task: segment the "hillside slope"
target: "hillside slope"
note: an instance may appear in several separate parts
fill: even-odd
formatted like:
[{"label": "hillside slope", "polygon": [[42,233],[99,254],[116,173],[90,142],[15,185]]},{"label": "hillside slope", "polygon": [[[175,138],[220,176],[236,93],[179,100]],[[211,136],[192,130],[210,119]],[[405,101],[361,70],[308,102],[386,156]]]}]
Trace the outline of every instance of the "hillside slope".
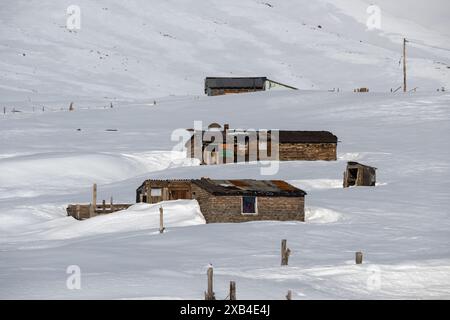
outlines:
[{"label": "hillside slope", "polygon": [[[368,31],[365,24],[367,1],[310,1],[252,0],[208,1],[186,0],[152,1],[136,0],[123,2],[118,0],[76,1],[81,10],[81,29],[73,31],[66,29],[66,9],[73,1],[29,1],[2,2],[0,13],[0,95],[3,102],[14,100],[31,102],[36,100],[90,98],[110,100],[116,98],[146,98],[173,95],[202,95],[204,77],[214,75],[261,75],[305,89],[322,89],[340,88],[346,90],[364,86],[374,91],[388,91],[399,86],[402,80],[401,69],[398,62],[401,55],[401,40],[403,36],[412,37],[431,45],[444,46],[449,42],[448,36],[441,35],[409,20],[398,20],[386,10],[382,12],[382,30]],[[422,91],[450,85],[450,52],[412,44],[408,50],[410,88],[419,87]]]}]

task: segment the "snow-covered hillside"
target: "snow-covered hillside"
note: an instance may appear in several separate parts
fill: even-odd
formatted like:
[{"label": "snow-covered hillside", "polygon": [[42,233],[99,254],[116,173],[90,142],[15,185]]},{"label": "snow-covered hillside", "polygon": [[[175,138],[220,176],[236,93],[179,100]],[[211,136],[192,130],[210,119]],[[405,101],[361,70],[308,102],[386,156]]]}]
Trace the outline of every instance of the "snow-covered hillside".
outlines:
[{"label": "snow-covered hillside", "polygon": [[[404,10],[393,10],[393,4],[381,5],[382,19],[381,30],[368,31],[365,22],[369,16],[366,10],[370,2],[359,0],[346,1],[272,0],[268,1],[252,0],[177,0],[159,1],[81,0],[75,1],[29,0],[3,1],[0,6],[0,93],[3,102],[20,100],[29,106],[42,100],[64,99],[66,105],[69,100],[95,97],[103,100],[149,98],[171,95],[197,95],[203,93],[203,79],[207,76],[265,76],[304,89],[331,89],[352,90],[357,87],[368,87],[373,91],[388,91],[401,85],[401,40],[405,36],[427,45],[448,47],[449,37],[405,18]],[[409,85],[426,91],[450,85],[450,52],[411,43],[408,47]],[[81,11],[81,30],[66,30],[67,6],[77,4]],[[450,13],[447,3],[436,13],[446,18]],[[401,19],[396,18],[400,11],[403,15]],[[416,5],[416,13],[427,9],[420,10]],[[409,12],[415,8],[409,5]]]},{"label": "snow-covered hillside", "polygon": [[[450,95],[445,93],[413,94],[290,92],[263,92],[255,94],[168,100],[155,106],[132,104],[117,105],[113,108],[13,114],[0,117],[0,261],[0,298],[202,298],[205,281],[205,267],[211,262],[215,268],[217,297],[225,298],[229,280],[237,281],[238,298],[259,298],[282,299],[288,289],[292,289],[295,299],[324,298],[450,298],[449,204],[450,174],[449,155]],[[172,218],[167,221],[167,233],[159,235],[157,208],[137,208],[80,222],[64,215],[67,203],[89,202],[92,182],[99,183],[99,199],[108,199],[113,195],[117,202],[134,202],[136,188],[147,178],[198,178],[203,176],[214,178],[268,178],[285,179],[306,191],[306,222],[257,222],[237,224],[204,224],[197,214],[197,203],[163,203]],[[194,120],[227,122],[236,127],[330,130],[339,137],[338,162],[282,162],[275,176],[261,176],[259,164],[232,164],[220,166],[200,166],[183,158],[184,154],[170,150],[177,143],[170,140],[171,130],[193,126]],[[356,160],[378,167],[376,188],[340,188],[342,175],[347,160]],[[66,289],[66,267],[77,264],[82,270],[82,290]],[[293,253],[288,267],[279,267],[279,244],[285,237]],[[365,261],[362,266],[354,266],[354,253],[359,250],[364,251]],[[110,127],[119,131],[105,131]]]},{"label": "snow-covered hillside", "polygon": [[[293,299],[450,298],[450,139],[450,94],[435,89],[450,84],[450,54],[444,49],[450,41],[448,33],[435,31],[449,21],[437,18],[432,28],[390,5],[382,6],[382,30],[368,31],[365,23],[368,0],[306,1],[262,0],[75,1],[0,0],[0,298],[26,298],[203,299],[207,264],[214,265],[216,298],[225,299],[230,279],[236,281],[238,299],[283,299],[288,289],[293,291]],[[136,188],[147,178],[201,178],[224,178],[283,179],[306,191],[306,222],[254,222],[235,224],[205,224],[196,201],[170,201],[162,203],[166,217],[166,233],[159,234],[158,205],[137,204],[124,211],[79,222],[65,214],[68,203],[89,203],[92,184],[98,183],[98,200],[114,198],[115,203],[134,203]],[[219,166],[201,166],[173,147],[179,142],[170,139],[174,130],[194,127],[194,121],[228,123],[234,128],[329,130],[339,137],[338,161],[282,162],[276,175],[261,175],[261,164],[230,164]],[[203,77],[214,75],[264,76],[305,89],[297,91],[274,91],[215,97],[203,96]],[[355,160],[378,168],[376,188],[342,188],[342,175],[347,161]],[[388,92],[401,84],[401,40],[404,36],[426,45],[408,44],[408,86],[420,88],[414,93]],[[77,4],[81,10],[81,30],[70,31],[65,28],[67,6]],[[81,290],[68,290],[66,269],[73,264],[81,268]],[[287,239],[292,253],[288,267],[280,267],[280,239]],[[364,252],[364,264],[354,265],[355,251]],[[371,93],[352,93],[355,87],[370,87]],[[444,5],[439,12],[445,17],[450,6]],[[340,88],[340,92],[326,92],[332,88]],[[67,111],[72,100],[75,111]]]}]

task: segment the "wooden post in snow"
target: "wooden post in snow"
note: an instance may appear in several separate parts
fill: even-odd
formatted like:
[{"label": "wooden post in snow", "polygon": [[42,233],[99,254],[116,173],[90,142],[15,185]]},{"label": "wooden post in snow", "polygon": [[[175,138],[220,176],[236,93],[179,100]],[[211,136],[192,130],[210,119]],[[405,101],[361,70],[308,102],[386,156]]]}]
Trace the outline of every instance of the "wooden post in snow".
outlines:
[{"label": "wooden post in snow", "polygon": [[71,102],[69,107],[69,111],[73,111],[74,110],[73,106],[73,102]]},{"label": "wooden post in snow", "polygon": [[407,41],[404,37],[403,42],[403,92],[405,92],[407,91],[406,76],[406,43]]},{"label": "wooden post in snow", "polygon": [[289,256],[291,252],[289,248],[287,248],[287,240],[285,239],[283,239],[281,245],[281,266],[288,265],[288,262]]},{"label": "wooden post in snow", "polygon": [[114,212],[113,198],[111,195],[110,202],[110,208],[111,212]]},{"label": "wooden post in snow", "polygon": [[6,107],[3,107],[3,113],[6,114]]},{"label": "wooden post in snow", "polygon": [[94,209],[96,207],[97,199],[97,185],[95,182],[93,185],[93,193],[92,204],[94,205]]},{"label": "wooden post in snow", "polygon": [[93,185],[92,200],[90,208],[90,217],[91,217],[95,215],[96,208],[97,196],[97,185],[95,182]]},{"label": "wooden post in snow", "polygon": [[215,297],[215,295],[213,291],[213,267],[210,266],[207,271],[207,292],[205,292],[205,300],[216,300]]},{"label": "wooden post in snow", "polygon": [[229,299],[232,300],[236,300],[236,286],[235,281],[230,281],[230,286]]},{"label": "wooden post in snow", "polygon": [[356,252],[355,256],[355,260],[356,264],[362,264],[363,258],[363,253],[361,252]]},{"label": "wooden post in snow", "polygon": [[159,232],[162,233],[164,232],[165,228],[164,229],[163,214],[163,208],[162,205],[159,209],[160,213],[160,225]]},{"label": "wooden post in snow", "polygon": [[106,202],[104,199],[102,202],[102,211],[104,215],[106,212]]},{"label": "wooden post in snow", "polygon": [[290,290],[288,290],[286,297],[287,300],[292,300],[292,291]]}]

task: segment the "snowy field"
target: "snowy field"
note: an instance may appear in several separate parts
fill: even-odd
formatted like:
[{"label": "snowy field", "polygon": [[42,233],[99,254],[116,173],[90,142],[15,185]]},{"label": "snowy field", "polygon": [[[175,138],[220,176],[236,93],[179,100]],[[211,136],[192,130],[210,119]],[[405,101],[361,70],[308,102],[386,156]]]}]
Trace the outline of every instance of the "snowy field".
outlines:
[{"label": "snowy field", "polygon": [[[441,93],[396,95],[314,92],[278,92],[168,101],[155,106],[127,104],[105,109],[85,109],[70,111],[13,114],[1,117],[0,202],[1,257],[0,276],[0,298],[184,298],[201,299],[205,285],[205,269],[210,262],[215,268],[217,297],[225,299],[229,280],[236,280],[239,298],[282,299],[289,288],[296,299],[329,298],[450,298],[449,200],[450,180],[450,141],[450,95]],[[108,199],[112,195],[117,202],[134,202],[136,188],[147,178],[268,178],[260,175],[260,165],[255,163],[217,166],[199,166],[179,152],[171,151],[176,142],[169,140],[173,129],[190,127],[200,118],[207,124],[213,121],[227,122],[236,127],[330,130],[339,137],[338,162],[282,162],[277,174],[269,178],[285,179],[306,191],[306,222],[262,222],[205,225],[195,201],[178,201],[162,203],[167,212],[167,233],[159,235],[158,206],[138,205],[125,211],[80,222],[64,215],[67,203],[89,202],[92,182],[99,183],[99,199]],[[347,160],[356,160],[377,167],[377,187],[341,189],[342,176]],[[77,264],[82,270],[82,290],[66,289],[66,267]],[[285,237],[293,253],[288,267],[279,267],[279,245]],[[354,266],[354,253],[360,250],[364,252],[364,265]],[[119,131],[104,131],[110,127]]]},{"label": "snowy field", "polygon": [[[214,265],[216,298],[226,298],[230,279],[236,281],[238,299],[284,299],[288,289],[296,299],[450,299],[450,63],[449,4],[445,1],[436,1],[434,16],[423,8],[422,1],[408,1],[408,9],[382,0],[382,30],[367,31],[366,23],[368,0],[269,1],[249,0],[207,1],[207,6],[196,0],[143,1],[0,0],[0,299],[22,298],[39,299],[203,299],[206,286],[206,267]],[[235,224],[205,224],[196,201],[184,200],[163,202],[167,232],[159,235],[159,205],[137,204],[124,211],[79,222],[65,214],[67,204],[90,202],[92,183],[98,183],[98,200],[114,198],[115,203],[134,203],[136,188],[147,178],[208,178],[283,179],[306,191],[306,222],[254,222]],[[174,130],[194,127],[194,121],[229,123],[231,128],[329,130],[339,137],[337,162],[281,162],[276,175],[262,176],[260,163],[201,166],[173,147],[179,142],[170,140]],[[203,96],[203,81],[206,76],[264,76],[298,87],[300,91],[275,91],[216,97]],[[377,167],[377,187],[341,188],[346,161],[357,161]],[[417,92],[389,92],[402,84],[401,45],[403,37],[408,37],[408,89],[418,88]],[[80,6],[82,15],[81,30],[66,30],[66,8],[72,3]],[[66,285],[68,265],[81,268],[81,290],[69,290]],[[292,252],[288,267],[280,267],[280,239],[286,239]],[[364,264],[354,265],[355,251],[364,251]],[[352,93],[358,87],[370,87],[370,93]],[[75,111],[67,111],[73,100]],[[327,91],[339,87],[341,92]]]}]

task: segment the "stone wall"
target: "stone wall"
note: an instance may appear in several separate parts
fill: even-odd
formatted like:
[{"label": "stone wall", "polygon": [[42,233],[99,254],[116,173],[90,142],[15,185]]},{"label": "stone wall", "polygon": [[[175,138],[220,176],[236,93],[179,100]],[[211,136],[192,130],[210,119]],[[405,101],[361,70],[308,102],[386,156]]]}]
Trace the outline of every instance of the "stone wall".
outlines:
[{"label": "stone wall", "polygon": [[193,184],[192,186],[193,198],[199,202],[200,208],[202,213],[205,218],[207,223],[226,222],[242,222],[260,220],[275,220],[282,221],[293,220],[304,221],[304,197],[257,197],[257,202],[258,214],[247,214],[243,215],[241,209],[241,196],[215,196]]},{"label": "stone wall", "polygon": [[[279,154],[278,161],[285,161],[304,160],[313,161],[318,160],[333,161],[337,160],[337,145],[334,143],[312,143],[308,144],[304,143],[280,143],[279,146]],[[192,140],[189,147],[188,143],[187,153],[187,157],[195,158]],[[230,157],[227,159],[223,159],[224,162],[231,163],[235,161],[234,157]],[[264,160],[268,157],[264,157],[262,152],[258,157],[258,160]],[[229,145],[228,148],[233,152],[231,147]],[[270,160],[273,157],[269,157]]]},{"label": "stone wall", "polygon": [[337,159],[336,150],[336,144],[332,143],[317,143],[311,144],[283,143],[279,145],[279,161],[305,160],[313,161],[316,160],[320,160],[333,161]]}]

